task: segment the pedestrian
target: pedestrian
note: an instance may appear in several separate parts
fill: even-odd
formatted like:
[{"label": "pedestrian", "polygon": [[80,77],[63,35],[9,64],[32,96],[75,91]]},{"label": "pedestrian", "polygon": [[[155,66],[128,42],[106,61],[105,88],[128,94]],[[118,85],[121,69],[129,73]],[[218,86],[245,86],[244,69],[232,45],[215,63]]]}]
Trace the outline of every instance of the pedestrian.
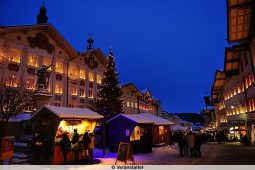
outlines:
[{"label": "pedestrian", "polygon": [[190,151],[190,155],[192,159],[195,155],[194,152],[194,148],[195,138],[194,134],[190,131],[187,137],[187,143]]},{"label": "pedestrian", "polygon": [[33,164],[40,164],[43,162],[41,162],[43,158],[43,140],[41,135],[37,132],[35,132],[33,138],[33,152],[34,150],[33,155]]},{"label": "pedestrian", "polygon": [[72,146],[72,148],[74,155],[74,162],[77,163],[78,162],[79,152],[79,143],[78,145],[79,139],[79,134],[77,133],[77,129],[74,129],[74,131],[71,142]]},{"label": "pedestrian", "polygon": [[88,160],[90,159],[89,152],[89,147],[88,147],[91,142],[91,139],[88,132],[85,132],[82,139],[83,151],[83,157]]},{"label": "pedestrian", "polygon": [[187,141],[187,131],[184,135],[184,156],[188,156],[189,154],[189,149]]},{"label": "pedestrian", "polygon": [[70,140],[67,135],[68,134],[64,133],[61,140],[60,139],[60,144],[63,155],[64,160],[64,164],[67,164],[67,155],[71,148],[71,144]]},{"label": "pedestrian", "polygon": [[195,137],[195,145],[194,143],[195,151],[195,157],[201,158],[201,150],[202,142],[199,134],[196,134]]},{"label": "pedestrian", "polygon": [[183,157],[184,150],[185,140],[184,142],[184,137],[182,131],[179,131],[178,139],[176,140],[178,140],[178,144],[180,155],[180,157]]}]

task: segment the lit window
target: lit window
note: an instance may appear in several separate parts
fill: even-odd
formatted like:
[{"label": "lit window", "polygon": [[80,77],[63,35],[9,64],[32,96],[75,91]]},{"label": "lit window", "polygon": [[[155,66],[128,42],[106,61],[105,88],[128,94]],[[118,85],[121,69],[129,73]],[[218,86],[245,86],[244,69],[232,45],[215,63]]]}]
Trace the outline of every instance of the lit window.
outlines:
[{"label": "lit window", "polygon": [[85,70],[84,69],[80,69],[80,77],[81,79],[85,79]]},{"label": "lit window", "polygon": [[101,75],[97,75],[97,83],[101,84],[102,78],[102,76]]},{"label": "lit window", "polygon": [[80,89],[80,97],[85,97],[85,90],[81,88]]},{"label": "lit window", "polygon": [[71,95],[77,95],[77,86],[72,85],[71,88]]},{"label": "lit window", "polygon": [[164,133],[164,126],[159,126],[159,135],[163,135]]},{"label": "lit window", "polygon": [[[47,58],[43,58],[43,65],[47,66],[51,65],[51,60]],[[49,67],[48,70],[51,70],[51,67]]]},{"label": "lit window", "polygon": [[130,103],[131,102],[127,101],[127,107],[130,107]]},{"label": "lit window", "polygon": [[60,83],[56,83],[55,86],[55,93],[60,94],[62,94],[62,84]]},{"label": "lit window", "polygon": [[135,101],[135,107],[136,109],[138,105]]},{"label": "lit window", "polygon": [[141,136],[141,130],[139,126],[136,126],[133,131],[130,137],[130,141],[133,141],[140,140]]},{"label": "lit window", "polygon": [[36,85],[35,81],[37,81],[33,78],[28,78],[26,84],[27,89],[35,89],[35,83]]},{"label": "lit window", "polygon": [[59,73],[63,73],[63,63],[60,62],[56,62],[55,67],[55,71]]},{"label": "lit window", "polygon": [[132,101],[131,103],[131,107],[134,107],[134,103]]},{"label": "lit window", "polygon": [[20,63],[20,51],[14,49],[10,49],[9,53],[10,52],[9,56],[10,60],[10,61]]},{"label": "lit window", "polygon": [[78,68],[74,66],[70,66],[69,69],[68,73],[69,71],[69,77],[73,79],[77,79],[79,76],[79,69]]},{"label": "lit window", "polygon": [[89,72],[89,81],[94,81],[94,73],[93,72]]},{"label": "lit window", "polygon": [[18,85],[18,79],[16,75],[11,75],[8,79],[6,83],[6,86],[15,87],[19,86]]},{"label": "lit window", "polygon": [[93,94],[92,90],[88,90],[88,98],[93,98]]},{"label": "lit window", "polygon": [[28,59],[28,65],[36,67],[38,67],[38,56],[36,55],[29,54]]}]

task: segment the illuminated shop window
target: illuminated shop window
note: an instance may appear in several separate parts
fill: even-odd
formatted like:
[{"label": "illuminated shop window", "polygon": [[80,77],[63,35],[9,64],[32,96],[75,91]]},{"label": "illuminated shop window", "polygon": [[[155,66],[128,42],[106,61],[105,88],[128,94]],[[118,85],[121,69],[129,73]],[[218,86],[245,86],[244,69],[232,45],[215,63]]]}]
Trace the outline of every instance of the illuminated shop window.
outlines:
[{"label": "illuminated shop window", "polygon": [[72,95],[76,96],[77,94],[77,86],[73,85],[71,87],[71,95]]},{"label": "illuminated shop window", "polygon": [[38,67],[38,56],[36,55],[29,54],[28,59],[28,65],[35,67]]},{"label": "illuminated shop window", "polygon": [[164,133],[164,126],[159,126],[159,135],[163,135]]},{"label": "illuminated shop window", "polygon": [[93,91],[92,90],[88,90],[88,98],[93,98]]},{"label": "illuminated shop window", "polygon": [[102,76],[101,75],[97,75],[97,83],[100,84],[101,84],[102,78]]},{"label": "illuminated shop window", "polygon": [[133,131],[130,137],[130,141],[133,141],[140,140],[141,136],[141,130],[139,126],[136,126]]},{"label": "illuminated shop window", "polygon": [[85,90],[82,88],[80,88],[80,97],[85,97]]},{"label": "illuminated shop window", "polygon": [[[51,59],[45,58],[43,58],[43,65],[48,66],[52,64],[51,61]],[[51,70],[51,67],[49,67],[48,70]]]},{"label": "illuminated shop window", "polygon": [[86,75],[85,77],[85,70],[84,69],[80,69],[80,77],[81,79],[85,79]]},{"label": "illuminated shop window", "polygon": [[127,107],[130,107],[130,102],[128,100],[126,104],[127,104]]},{"label": "illuminated shop window", "polygon": [[62,83],[56,83],[55,86],[55,93],[60,94],[62,94]]},{"label": "illuminated shop window", "polygon": [[137,102],[135,102],[135,108],[139,107],[138,106]]},{"label": "illuminated shop window", "polygon": [[8,80],[7,78],[6,86],[15,87],[19,86],[18,85],[18,79],[16,75],[13,75],[9,76]]},{"label": "illuminated shop window", "polygon": [[36,82],[35,78],[28,78],[26,82],[26,85],[27,89],[35,89]]},{"label": "illuminated shop window", "polygon": [[63,63],[60,62],[56,62],[55,67],[55,71],[59,73],[63,73]]},{"label": "illuminated shop window", "polygon": [[89,81],[94,81],[94,73],[93,72],[89,72]]},{"label": "illuminated shop window", "polygon": [[9,56],[10,61],[20,63],[20,56],[21,52],[18,50],[14,49],[10,49],[9,52],[8,56]]}]

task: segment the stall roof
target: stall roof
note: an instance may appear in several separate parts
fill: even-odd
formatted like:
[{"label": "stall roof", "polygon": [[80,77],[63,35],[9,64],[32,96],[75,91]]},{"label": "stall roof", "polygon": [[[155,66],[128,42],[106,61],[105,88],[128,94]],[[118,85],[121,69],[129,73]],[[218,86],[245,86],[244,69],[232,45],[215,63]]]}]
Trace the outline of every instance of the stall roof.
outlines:
[{"label": "stall roof", "polygon": [[99,119],[103,118],[103,116],[89,109],[85,108],[75,108],[61,107],[46,105],[45,105],[34,115],[33,116],[37,115],[40,111],[41,110],[45,108],[52,112],[53,113],[58,117],[61,119],[71,118],[86,119]]},{"label": "stall roof", "polygon": [[136,123],[141,124],[153,124],[154,122],[148,119],[139,117],[135,117],[132,115],[124,114],[120,114],[116,116],[107,121],[106,123],[108,123],[120,116],[124,117]]},{"label": "stall roof", "polygon": [[134,118],[141,119],[141,120],[145,119],[143,120],[148,120],[152,121],[155,125],[174,125],[175,123],[168,120],[160,117],[158,116],[156,116],[150,113],[142,113],[138,114],[130,115]]}]

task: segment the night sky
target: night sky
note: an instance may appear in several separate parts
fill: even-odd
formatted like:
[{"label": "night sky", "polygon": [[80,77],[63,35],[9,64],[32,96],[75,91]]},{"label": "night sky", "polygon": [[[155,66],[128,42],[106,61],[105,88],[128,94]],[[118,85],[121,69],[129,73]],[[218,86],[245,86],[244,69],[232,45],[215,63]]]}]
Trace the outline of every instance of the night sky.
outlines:
[{"label": "night sky", "polygon": [[[121,83],[132,82],[140,89],[149,88],[153,95],[154,95],[162,101],[164,109],[170,112],[198,112],[204,105],[203,97],[206,93],[209,95],[213,80],[215,69],[222,69],[224,60],[224,48],[227,44],[226,1],[222,0],[125,0],[75,0],[71,1],[55,0],[46,0],[45,5],[47,9],[48,23],[53,24],[56,28],[69,42],[77,51],[84,51],[86,47],[86,42],[89,33],[93,33],[93,38],[95,41],[94,47],[101,48],[107,56],[110,47],[112,47],[120,77]],[[35,24],[37,15],[43,0],[0,0],[0,25],[14,25]]]}]

